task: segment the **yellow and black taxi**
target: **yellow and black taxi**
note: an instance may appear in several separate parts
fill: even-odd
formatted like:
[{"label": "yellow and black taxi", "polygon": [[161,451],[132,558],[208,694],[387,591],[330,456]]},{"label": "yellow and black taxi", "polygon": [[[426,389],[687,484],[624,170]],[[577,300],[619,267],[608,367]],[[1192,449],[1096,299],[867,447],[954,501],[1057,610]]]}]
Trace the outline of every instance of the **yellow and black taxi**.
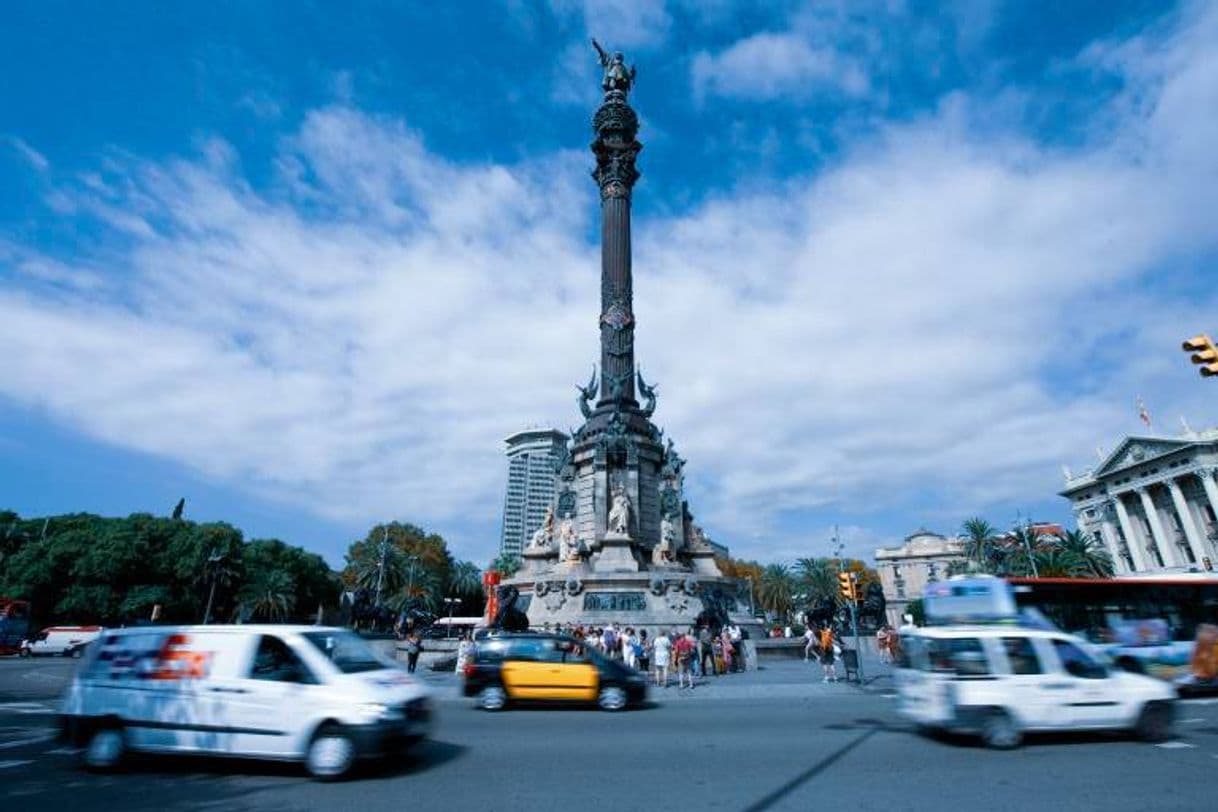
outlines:
[{"label": "yellow and black taxi", "polygon": [[478,706],[486,710],[500,710],[510,702],[557,702],[594,703],[604,710],[616,711],[645,701],[647,684],[645,676],[618,661],[612,660],[578,640],[560,635],[531,633],[497,634],[478,641],[473,655],[463,670],[465,697],[476,697]]}]

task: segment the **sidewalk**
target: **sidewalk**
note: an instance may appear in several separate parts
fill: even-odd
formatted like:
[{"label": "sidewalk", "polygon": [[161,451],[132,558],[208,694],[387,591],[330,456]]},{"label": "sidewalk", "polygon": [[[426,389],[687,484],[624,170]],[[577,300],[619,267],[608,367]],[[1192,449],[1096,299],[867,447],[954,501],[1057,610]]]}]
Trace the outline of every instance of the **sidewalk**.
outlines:
[{"label": "sidewalk", "polygon": [[[762,658],[756,671],[697,678],[694,689],[678,689],[675,675],[671,675],[668,689],[649,686],[649,699],[653,701],[667,701],[829,697],[861,692],[874,694],[886,692],[892,688],[891,666],[881,663],[874,657],[865,656],[863,663],[863,684],[844,681],[844,669],[839,661],[837,669],[839,681],[835,683],[822,682],[822,670],[818,662],[786,657]],[[461,684],[455,673],[420,672],[415,675],[434,691],[435,700],[440,702],[471,701],[461,696]]]}]

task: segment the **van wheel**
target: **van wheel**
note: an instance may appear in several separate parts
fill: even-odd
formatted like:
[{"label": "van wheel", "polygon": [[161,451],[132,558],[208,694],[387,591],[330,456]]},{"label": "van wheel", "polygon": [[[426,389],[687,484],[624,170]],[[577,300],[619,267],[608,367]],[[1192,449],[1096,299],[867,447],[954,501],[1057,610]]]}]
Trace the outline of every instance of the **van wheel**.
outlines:
[{"label": "van wheel", "polygon": [[19,650],[19,657],[23,658],[27,658],[31,656],[31,651],[27,648],[24,647]]},{"label": "van wheel", "polygon": [[74,659],[80,659],[83,653],[83,649],[79,647],[73,649],[68,652],[68,656]]},{"label": "van wheel", "polygon": [[987,747],[1003,750],[1015,748],[1019,745],[1022,735],[1013,718],[1006,712],[1002,710],[994,710],[986,715],[983,721],[981,736]]},{"label": "van wheel", "polygon": [[120,764],[127,750],[124,732],[120,726],[102,728],[94,731],[87,741],[82,754],[82,760],[85,767],[90,770],[99,772],[113,770]]},{"label": "van wheel", "polygon": [[503,709],[507,703],[507,697],[506,693],[502,687],[497,685],[484,687],[478,694],[478,706],[484,710],[491,711],[497,711]]},{"label": "van wheel", "polygon": [[310,743],[305,758],[305,767],[311,776],[320,781],[331,781],[340,779],[350,771],[356,761],[356,748],[350,736],[337,727],[327,726],[318,731]]},{"label": "van wheel", "polygon": [[609,711],[618,711],[625,707],[627,700],[625,691],[619,687],[614,686],[610,686],[602,689],[599,694],[598,699],[598,705],[602,710]]},{"label": "van wheel", "polygon": [[1139,716],[1135,729],[1136,736],[1144,741],[1151,742],[1161,742],[1166,741],[1172,737],[1173,720],[1173,712],[1171,704],[1153,702],[1146,704]]}]

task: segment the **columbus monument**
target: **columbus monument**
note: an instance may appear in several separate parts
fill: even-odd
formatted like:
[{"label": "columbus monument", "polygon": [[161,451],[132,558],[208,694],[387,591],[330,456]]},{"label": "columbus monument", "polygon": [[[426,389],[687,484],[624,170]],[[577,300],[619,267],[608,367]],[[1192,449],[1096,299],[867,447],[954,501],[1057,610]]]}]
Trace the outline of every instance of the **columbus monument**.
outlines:
[{"label": "columbus monument", "polygon": [[600,193],[602,225],[600,335],[600,363],[586,386],[578,386],[578,404],[584,421],[556,462],[557,492],[544,520],[522,552],[522,569],[506,582],[528,600],[527,613],[531,626],[565,623],[605,626],[610,623],[655,629],[690,626],[698,622],[747,624],[752,622],[736,581],[722,575],[714,559],[714,550],[695,522],[683,494],[684,464],[674,445],[651,420],[657,406],[657,387],[646,382],[635,362],[631,235],[631,199],[639,173],[638,117],[627,101],[637,73],[618,52],[610,56],[593,40],[603,71],[604,101],[593,116],[595,168],[592,173]]}]

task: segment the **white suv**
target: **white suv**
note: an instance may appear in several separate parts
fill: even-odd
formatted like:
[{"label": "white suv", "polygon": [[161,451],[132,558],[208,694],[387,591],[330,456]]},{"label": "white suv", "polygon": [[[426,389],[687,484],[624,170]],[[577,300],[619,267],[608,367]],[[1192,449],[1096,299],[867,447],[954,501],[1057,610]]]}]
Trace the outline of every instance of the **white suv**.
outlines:
[{"label": "white suv", "polygon": [[1026,731],[1129,729],[1146,740],[1161,741],[1171,737],[1175,696],[1171,686],[1158,680],[1112,668],[1086,641],[1063,633],[1006,626],[948,626],[913,630],[901,633],[901,652],[896,673],[901,714],[923,728],[978,733],[991,748],[1017,747]]}]

